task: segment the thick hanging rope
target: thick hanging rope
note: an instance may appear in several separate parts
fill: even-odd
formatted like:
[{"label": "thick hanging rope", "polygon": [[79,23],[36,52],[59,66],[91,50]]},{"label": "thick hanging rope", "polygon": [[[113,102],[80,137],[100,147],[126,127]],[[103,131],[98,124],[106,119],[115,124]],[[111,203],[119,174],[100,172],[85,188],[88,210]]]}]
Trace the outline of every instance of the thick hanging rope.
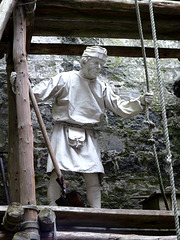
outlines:
[{"label": "thick hanging rope", "polygon": [[173,207],[175,221],[175,225],[176,229],[177,239],[180,240],[180,233],[179,222],[178,209],[177,204],[175,187],[174,178],[172,157],[170,147],[170,143],[168,130],[168,126],[167,121],[165,104],[164,97],[163,87],[161,75],[160,71],[159,56],[158,48],[157,43],[156,31],[154,17],[152,2],[153,1],[149,0],[149,7],[151,22],[152,33],[154,45],[155,54],[157,71],[159,88],[160,93],[161,105],[162,111],[162,115],[164,131],[165,139],[166,143],[167,157],[166,161],[169,168],[170,181],[171,185],[171,195]]},{"label": "thick hanging rope", "polygon": [[[169,210],[169,208],[163,182],[161,172],[158,158],[156,148],[155,141],[153,135],[153,129],[155,126],[155,124],[154,123],[150,121],[148,108],[146,108],[146,122],[149,127],[150,141],[149,141],[152,145],[153,150],[153,154],[154,156],[158,174],[159,183],[161,191],[165,205],[167,210]],[[138,27],[141,43],[142,52],[144,64],[145,69],[146,81],[147,92],[150,92],[149,76],[148,71],[146,57],[146,52],[144,42],[143,30],[142,25],[138,0],[135,0],[136,7],[136,11]]]},{"label": "thick hanging rope", "polygon": [[136,8],[136,12],[138,27],[141,43],[141,46],[143,58],[145,69],[146,80],[147,92],[150,92],[149,80],[149,76],[147,68],[146,53],[144,43],[143,31],[142,26],[140,12],[139,7],[138,0],[135,0]]}]

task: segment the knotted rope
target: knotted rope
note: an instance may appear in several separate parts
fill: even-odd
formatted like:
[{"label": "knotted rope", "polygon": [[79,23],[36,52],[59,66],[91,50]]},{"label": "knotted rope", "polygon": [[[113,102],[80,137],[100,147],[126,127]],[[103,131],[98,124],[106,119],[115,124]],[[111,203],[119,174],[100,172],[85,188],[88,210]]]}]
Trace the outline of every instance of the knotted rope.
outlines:
[{"label": "knotted rope", "polygon": [[165,141],[166,143],[167,157],[166,161],[169,168],[170,181],[171,187],[171,195],[173,207],[175,223],[177,238],[179,240],[180,240],[180,235],[179,220],[177,203],[176,196],[175,185],[174,180],[173,165],[171,152],[170,147],[170,143],[168,130],[168,126],[167,121],[165,104],[164,97],[163,86],[160,69],[159,56],[158,48],[157,43],[156,30],[154,16],[152,2],[153,1],[149,0],[149,8],[151,23],[152,33],[154,45],[155,54],[157,71],[159,88],[160,93],[161,105],[162,111],[162,115],[164,131]]},{"label": "knotted rope", "polygon": [[[160,168],[159,162],[157,154],[155,142],[153,134],[153,130],[155,126],[155,124],[151,121],[150,120],[149,115],[149,111],[147,107],[145,112],[146,114],[146,121],[145,121],[149,128],[149,132],[150,136],[149,143],[152,144],[153,152],[157,169],[159,182],[161,191],[162,193],[164,202],[167,210],[169,210],[169,208],[165,192],[164,187],[163,181]],[[147,92],[150,92],[149,76],[148,71],[146,57],[146,52],[144,42],[143,30],[141,20],[140,12],[139,7],[138,0],[135,0],[136,7],[136,11],[138,27],[141,43],[142,54],[143,56],[144,65],[145,69],[146,81]]]}]

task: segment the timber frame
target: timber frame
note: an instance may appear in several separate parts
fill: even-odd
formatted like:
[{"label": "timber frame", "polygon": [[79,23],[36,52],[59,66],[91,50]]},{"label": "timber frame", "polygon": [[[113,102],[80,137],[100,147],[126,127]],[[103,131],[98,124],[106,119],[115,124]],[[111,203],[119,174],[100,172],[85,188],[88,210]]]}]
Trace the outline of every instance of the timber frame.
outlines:
[{"label": "timber frame", "polygon": [[[36,227],[38,215],[36,214],[45,206],[36,206],[35,183],[34,176],[33,153],[33,134],[30,113],[29,85],[27,59],[27,54],[81,55],[86,46],[74,44],[53,44],[31,43],[32,36],[58,36],[112,38],[139,39],[134,0],[37,0],[0,0],[0,59],[6,54],[7,68],[8,97],[9,117],[9,139],[8,162],[8,170],[11,202],[18,202],[23,206],[24,210],[23,221],[33,223],[31,227],[25,228],[25,231],[34,235],[31,239],[38,239],[38,228]],[[120,239],[124,240],[159,239],[176,239],[175,235],[173,215],[172,211],[117,210],[74,208],[58,207],[51,207],[56,214],[57,222],[57,239]],[[158,40],[175,40],[180,41],[180,2],[176,1],[160,0],[152,0],[154,8]],[[109,56],[138,57],[142,56],[140,47],[118,46],[103,46],[107,48]],[[151,32],[148,4],[148,0],[139,1],[145,39],[152,39]],[[176,58],[180,59],[180,49],[159,48],[160,58]],[[12,91],[10,80],[11,72],[15,70],[17,74],[16,85],[16,96]],[[1,225],[0,230],[0,238],[7,240],[12,239],[12,234],[4,230]],[[54,236],[50,233],[43,233],[40,239],[54,239]],[[7,210],[7,206],[0,206],[0,221]],[[152,48],[146,48],[147,57],[154,57],[154,52]],[[80,233],[79,228],[88,230]],[[93,234],[88,232],[93,228]],[[144,235],[154,235],[150,237]],[[160,237],[157,235],[165,235]]]},{"label": "timber frame", "polygon": [[[82,37],[115,38],[139,39],[134,0],[100,0],[102,1],[94,0],[54,0],[50,1],[46,0],[30,0],[26,0],[27,30],[27,53],[32,54],[50,54],[73,55],[80,55],[86,46],[79,45],[49,44],[35,44],[31,43],[31,36],[61,36]],[[177,1],[157,0],[153,0],[153,5],[157,31],[157,36],[158,40],[180,40],[180,26],[179,22],[180,16],[180,3]],[[8,11],[7,17],[1,29],[5,28],[3,36],[2,35],[2,29],[0,32],[0,39],[2,37],[0,44],[0,55],[3,56],[8,51],[8,42],[12,41],[13,35],[12,17],[10,17],[10,11]],[[138,57],[142,56],[141,49],[137,47],[129,47],[107,46],[109,56]],[[148,0],[141,0],[139,3],[145,39],[152,39],[151,27],[148,4]],[[160,57],[165,58],[180,58],[180,49],[167,49],[160,49]],[[154,57],[153,49],[147,49],[147,57]],[[17,2],[17,0],[10,0],[12,9]],[[0,2],[5,2],[1,0]]]}]

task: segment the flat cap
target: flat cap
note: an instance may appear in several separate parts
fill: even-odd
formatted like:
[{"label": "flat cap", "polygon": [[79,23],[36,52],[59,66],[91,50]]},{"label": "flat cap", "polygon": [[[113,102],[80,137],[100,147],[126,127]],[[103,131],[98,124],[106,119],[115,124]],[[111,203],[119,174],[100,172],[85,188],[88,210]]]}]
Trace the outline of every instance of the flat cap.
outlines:
[{"label": "flat cap", "polygon": [[107,50],[105,48],[98,46],[89,46],[91,47],[87,46],[82,55],[84,57],[95,57],[101,59],[105,62],[106,62],[107,56]]}]

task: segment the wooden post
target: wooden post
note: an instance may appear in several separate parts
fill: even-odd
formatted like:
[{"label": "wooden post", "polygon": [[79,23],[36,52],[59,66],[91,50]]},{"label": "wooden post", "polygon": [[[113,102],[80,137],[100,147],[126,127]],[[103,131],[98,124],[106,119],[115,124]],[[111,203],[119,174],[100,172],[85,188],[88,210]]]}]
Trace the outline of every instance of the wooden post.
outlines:
[{"label": "wooden post", "polygon": [[11,47],[10,47],[6,56],[7,68],[6,66],[7,76],[8,96],[8,113],[9,111],[8,118],[8,170],[9,190],[10,198],[11,202],[20,202],[20,195],[19,188],[20,190],[19,179],[19,163],[18,158],[19,160],[18,143],[18,138],[17,119],[16,98],[16,97],[12,90],[12,86],[10,82],[10,77],[13,70],[13,66],[12,51]]},{"label": "wooden post", "polygon": [[31,239],[28,233],[26,232],[19,232],[15,234],[12,240],[31,240]]},{"label": "wooden post", "polygon": [[7,210],[3,218],[3,225],[6,230],[14,232],[19,230],[20,228],[20,224],[23,218],[24,210],[22,206],[18,203],[14,202],[8,206]]},{"label": "wooden post", "polygon": [[[17,110],[18,128],[19,150],[19,165],[20,187],[20,203],[23,205],[36,205],[35,184],[34,172],[33,149],[33,135],[31,117],[30,111],[29,90],[28,69],[27,65],[26,50],[26,19],[23,7],[23,2],[24,1],[20,0],[13,13],[14,29],[13,57],[14,63],[14,67],[17,74],[16,81],[16,98]],[[29,222],[37,222],[37,213],[33,206],[26,206],[24,216],[24,223]],[[38,234],[37,228],[33,227],[34,225],[33,223],[31,227],[25,228],[25,231],[30,232],[34,234]]]},{"label": "wooden post", "polygon": [[2,0],[0,4],[0,42],[5,28],[9,19],[10,16],[13,11],[14,7],[18,1],[19,0]]},{"label": "wooden post", "polygon": [[42,209],[38,215],[38,218],[40,226],[41,231],[46,232],[50,232],[54,230],[54,224],[56,224],[56,216],[53,210],[49,208],[46,208]]}]

